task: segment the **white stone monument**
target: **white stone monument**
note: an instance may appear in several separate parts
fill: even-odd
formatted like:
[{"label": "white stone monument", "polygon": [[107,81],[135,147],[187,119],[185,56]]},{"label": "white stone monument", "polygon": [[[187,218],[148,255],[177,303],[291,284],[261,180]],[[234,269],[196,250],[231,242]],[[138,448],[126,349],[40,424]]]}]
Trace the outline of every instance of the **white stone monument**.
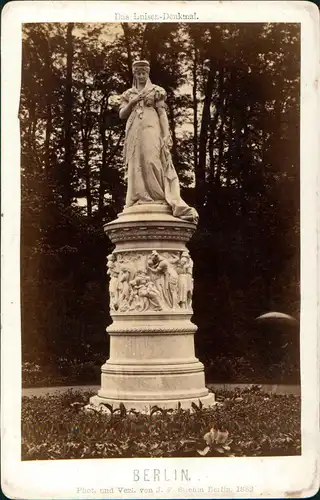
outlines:
[{"label": "white stone monument", "polygon": [[166,94],[164,89],[151,83],[149,76],[149,62],[139,60],[133,64],[134,85],[122,94],[120,102],[120,118],[127,119],[124,157],[127,170],[127,194],[125,208],[117,219],[104,226],[105,231],[116,247],[107,260],[108,274],[110,278],[110,311],[113,322],[107,329],[110,339],[110,357],[102,367],[101,388],[96,396],[91,398],[91,404],[98,405],[102,403],[113,404],[116,408],[121,402],[128,408],[145,410],[154,405],[164,408],[176,408],[180,402],[182,409],[200,401],[206,406],[214,404],[214,396],[205,386],[203,364],[195,357],[194,336],[197,328],[192,322],[193,264],[186,245],[196,229],[198,217],[197,212],[180,198],[179,182],[170,154],[171,143],[165,102]]}]

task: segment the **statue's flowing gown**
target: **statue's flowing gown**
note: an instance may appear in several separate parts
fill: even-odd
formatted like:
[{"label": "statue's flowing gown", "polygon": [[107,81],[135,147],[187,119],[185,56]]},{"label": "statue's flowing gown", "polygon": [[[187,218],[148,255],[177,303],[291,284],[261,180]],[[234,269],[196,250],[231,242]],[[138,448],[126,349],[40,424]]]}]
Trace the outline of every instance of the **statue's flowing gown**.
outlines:
[{"label": "statue's flowing gown", "polygon": [[[153,84],[149,81],[143,91],[145,96],[133,109],[127,120],[124,153],[125,162],[127,169],[127,185],[126,208],[130,207],[138,203],[166,203],[170,205],[174,216],[184,219],[196,221],[197,217],[196,211],[181,199],[180,194],[179,180],[172,162],[169,150],[163,145],[160,121],[157,109],[165,106],[166,93],[164,89]],[[125,107],[128,103],[138,92],[137,88],[133,87],[122,93],[120,107]]]}]

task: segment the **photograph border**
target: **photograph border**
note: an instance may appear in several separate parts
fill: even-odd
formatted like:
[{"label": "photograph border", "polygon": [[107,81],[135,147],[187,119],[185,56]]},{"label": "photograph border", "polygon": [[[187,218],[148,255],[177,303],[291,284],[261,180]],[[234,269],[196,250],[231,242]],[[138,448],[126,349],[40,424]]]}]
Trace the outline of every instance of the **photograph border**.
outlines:
[{"label": "photograph border", "polygon": [[[2,276],[1,308],[2,312],[1,404],[2,436],[2,487],[4,494],[12,498],[65,498],[105,498],[99,491],[104,488],[135,488],[135,493],[128,491],[123,498],[150,498],[150,488],[158,485],[142,480],[134,481],[134,470],[157,469],[164,471],[184,468],[192,471],[189,487],[227,487],[232,489],[234,498],[254,498],[305,497],[314,495],[319,489],[319,321],[319,263],[318,240],[320,204],[319,199],[319,168],[320,162],[319,119],[319,11],[315,4],[303,1],[227,2],[149,2],[109,2],[45,1],[41,2],[15,1],[6,4],[2,12],[2,128],[2,250],[1,254]],[[45,22],[118,22],[115,17],[120,5],[130,18],[125,22],[133,22],[135,13],[155,15],[160,12],[196,14],[196,19],[187,22],[301,22],[301,151],[300,155],[301,231],[301,305],[300,332],[301,362],[301,398],[302,455],[297,457],[243,458],[209,458],[202,460],[190,458],[72,460],[21,462],[21,329],[20,306],[20,128],[18,116],[21,81],[21,27],[22,23]],[[152,495],[157,498],[214,498],[212,491],[205,494],[188,492],[179,480],[163,493]],[[253,486],[253,493],[235,493],[237,485]],[[230,497],[230,492],[220,493],[217,498]],[[119,492],[109,498],[119,498]],[[155,22],[141,19],[137,22]]]}]

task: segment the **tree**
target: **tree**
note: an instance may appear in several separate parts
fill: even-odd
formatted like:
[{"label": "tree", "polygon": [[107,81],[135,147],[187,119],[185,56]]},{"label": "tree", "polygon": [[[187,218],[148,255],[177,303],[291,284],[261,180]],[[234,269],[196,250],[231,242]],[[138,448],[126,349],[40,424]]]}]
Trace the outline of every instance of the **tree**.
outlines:
[{"label": "tree", "polygon": [[103,345],[105,323],[109,321],[105,256],[111,249],[111,244],[103,235],[102,225],[116,217],[123,207],[125,194],[125,167],[122,156],[124,126],[110,102],[111,97],[120,94],[132,84],[132,61],[141,56],[151,62],[151,80],[166,89],[169,121],[173,140],[172,154],[186,202],[197,205],[201,217],[198,231],[190,245],[195,263],[194,319],[199,326],[199,355],[215,356],[217,352],[230,356],[238,355],[251,342],[247,327],[252,318],[274,307],[293,314],[299,310],[299,27],[293,24],[124,23],[119,25],[101,23],[44,23],[23,25],[23,64],[20,114],[21,130],[22,238],[22,300],[24,349],[31,345],[49,357],[68,350],[68,356],[84,357],[93,335],[98,345]]}]

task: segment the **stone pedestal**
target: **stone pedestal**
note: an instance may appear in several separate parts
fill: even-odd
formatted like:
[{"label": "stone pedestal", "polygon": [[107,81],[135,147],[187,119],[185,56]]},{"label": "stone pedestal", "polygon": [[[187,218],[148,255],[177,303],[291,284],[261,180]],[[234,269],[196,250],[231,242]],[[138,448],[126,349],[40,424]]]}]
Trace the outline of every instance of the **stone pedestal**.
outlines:
[{"label": "stone pedestal", "polygon": [[110,339],[110,357],[102,367],[101,388],[96,396],[90,399],[91,404],[98,405],[102,403],[113,404],[116,408],[121,402],[128,408],[146,410],[154,405],[164,408],[175,408],[180,403],[182,408],[189,408],[192,402],[198,404],[199,400],[206,406],[214,404],[214,396],[205,386],[203,364],[195,357],[194,344],[194,335],[197,328],[191,321],[192,313],[192,294],[193,290],[192,263],[186,244],[196,229],[196,224],[172,217],[169,207],[159,204],[142,204],[124,210],[117,219],[106,225],[104,229],[116,247],[108,259],[108,273],[110,277],[110,310],[113,323],[107,329]]}]

